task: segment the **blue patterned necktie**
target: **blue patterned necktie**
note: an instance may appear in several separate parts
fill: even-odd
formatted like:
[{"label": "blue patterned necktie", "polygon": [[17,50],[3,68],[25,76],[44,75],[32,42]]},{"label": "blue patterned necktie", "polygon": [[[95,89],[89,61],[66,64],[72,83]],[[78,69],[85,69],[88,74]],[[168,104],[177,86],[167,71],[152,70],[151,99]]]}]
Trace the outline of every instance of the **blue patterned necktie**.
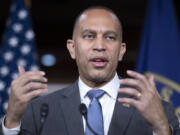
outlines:
[{"label": "blue patterned necktie", "polygon": [[[89,107],[88,106],[87,120],[90,127],[90,129],[87,124],[86,127],[86,135],[104,135],[104,129],[103,122],[102,109],[98,99],[102,96],[103,96],[104,92],[103,90],[90,90],[87,94],[91,101]],[[94,131],[95,133],[95,134],[93,133]]]}]

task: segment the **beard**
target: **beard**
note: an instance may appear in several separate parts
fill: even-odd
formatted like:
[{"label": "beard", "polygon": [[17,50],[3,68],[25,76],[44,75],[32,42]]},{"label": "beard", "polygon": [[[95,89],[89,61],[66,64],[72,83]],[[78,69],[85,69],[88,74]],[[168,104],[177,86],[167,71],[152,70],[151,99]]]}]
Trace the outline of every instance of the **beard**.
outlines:
[{"label": "beard", "polygon": [[107,78],[103,77],[95,77],[93,78],[89,78],[89,82],[90,81],[98,85],[103,84],[107,82]]},{"label": "beard", "polygon": [[92,75],[86,76],[86,81],[87,79],[89,83],[90,81],[92,85],[93,84],[94,87],[100,87],[104,85],[108,82],[114,77],[115,73],[111,74],[113,73],[109,73],[101,75],[97,75],[91,76]]},{"label": "beard", "polygon": [[[77,62],[77,66],[79,64],[78,68],[79,74],[81,78],[84,82],[90,86],[95,87],[100,87],[104,85],[111,80],[114,76],[116,72],[116,66],[110,66],[108,63],[107,67],[101,68],[95,68],[90,65],[89,67],[86,65],[79,62],[78,64]],[[80,66],[83,65],[85,66]]]}]

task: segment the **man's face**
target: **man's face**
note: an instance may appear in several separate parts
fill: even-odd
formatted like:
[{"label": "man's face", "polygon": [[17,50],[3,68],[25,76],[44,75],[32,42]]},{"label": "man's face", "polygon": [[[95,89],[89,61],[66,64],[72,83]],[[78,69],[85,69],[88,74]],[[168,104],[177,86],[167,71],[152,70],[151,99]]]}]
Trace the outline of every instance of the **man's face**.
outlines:
[{"label": "man's face", "polygon": [[105,10],[99,9],[95,9],[97,10],[91,10],[84,13],[80,18],[76,29],[74,35],[73,40],[68,40],[67,45],[68,48],[70,52],[72,58],[76,60],[76,61],[81,79],[88,85],[92,87],[95,87],[103,84],[112,79],[115,74],[118,63],[122,58],[124,53],[125,53],[126,47],[124,43],[121,43],[121,38],[120,27],[119,25],[116,17],[107,11]]}]

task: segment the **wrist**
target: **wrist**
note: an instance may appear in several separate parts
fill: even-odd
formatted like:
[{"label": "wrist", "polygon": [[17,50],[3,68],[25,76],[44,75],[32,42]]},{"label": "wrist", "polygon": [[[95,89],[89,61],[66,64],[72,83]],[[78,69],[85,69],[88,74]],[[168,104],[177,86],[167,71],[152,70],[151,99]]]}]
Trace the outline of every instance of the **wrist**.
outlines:
[{"label": "wrist", "polygon": [[171,135],[172,133],[172,131],[169,125],[165,125],[167,126],[162,126],[159,128],[154,130],[155,135]]},{"label": "wrist", "polygon": [[21,124],[21,120],[16,119],[9,117],[11,116],[6,115],[4,119],[4,125],[5,127],[10,129],[13,128],[14,128],[20,125]]}]

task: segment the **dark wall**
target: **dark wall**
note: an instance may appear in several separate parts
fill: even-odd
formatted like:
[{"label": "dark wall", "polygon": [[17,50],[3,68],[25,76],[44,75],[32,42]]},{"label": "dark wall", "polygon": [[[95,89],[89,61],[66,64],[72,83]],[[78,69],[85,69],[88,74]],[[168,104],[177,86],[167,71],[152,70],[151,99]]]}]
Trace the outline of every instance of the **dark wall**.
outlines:
[{"label": "dark wall", "polygon": [[[42,70],[46,71],[50,82],[71,82],[78,77],[77,68],[75,63],[70,57],[67,51],[66,46],[66,40],[71,37],[73,25],[75,17],[79,14],[79,12],[88,7],[94,5],[103,5],[113,9],[117,14],[121,20],[123,24],[124,34],[124,40],[127,44],[127,52],[124,58],[123,62],[120,63],[118,67],[118,72],[121,76],[125,76],[125,71],[128,69],[134,69],[135,64],[138,51],[138,47],[140,40],[141,33],[145,16],[148,0],[87,0],[32,0],[32,2],[30,10],[32,18],[33,27],[36,35],[36,39],[39,57],[46,53],[51,53],[55,55],[57,59],[56,65],[52,67],[46,67],[41,65]],[[5,29],[5,22],[8,17],[11,0],[0,0],[0,41],[2,40],[2,36]],[[173,0],[179,23],[180,9],[180,0]]]}]

